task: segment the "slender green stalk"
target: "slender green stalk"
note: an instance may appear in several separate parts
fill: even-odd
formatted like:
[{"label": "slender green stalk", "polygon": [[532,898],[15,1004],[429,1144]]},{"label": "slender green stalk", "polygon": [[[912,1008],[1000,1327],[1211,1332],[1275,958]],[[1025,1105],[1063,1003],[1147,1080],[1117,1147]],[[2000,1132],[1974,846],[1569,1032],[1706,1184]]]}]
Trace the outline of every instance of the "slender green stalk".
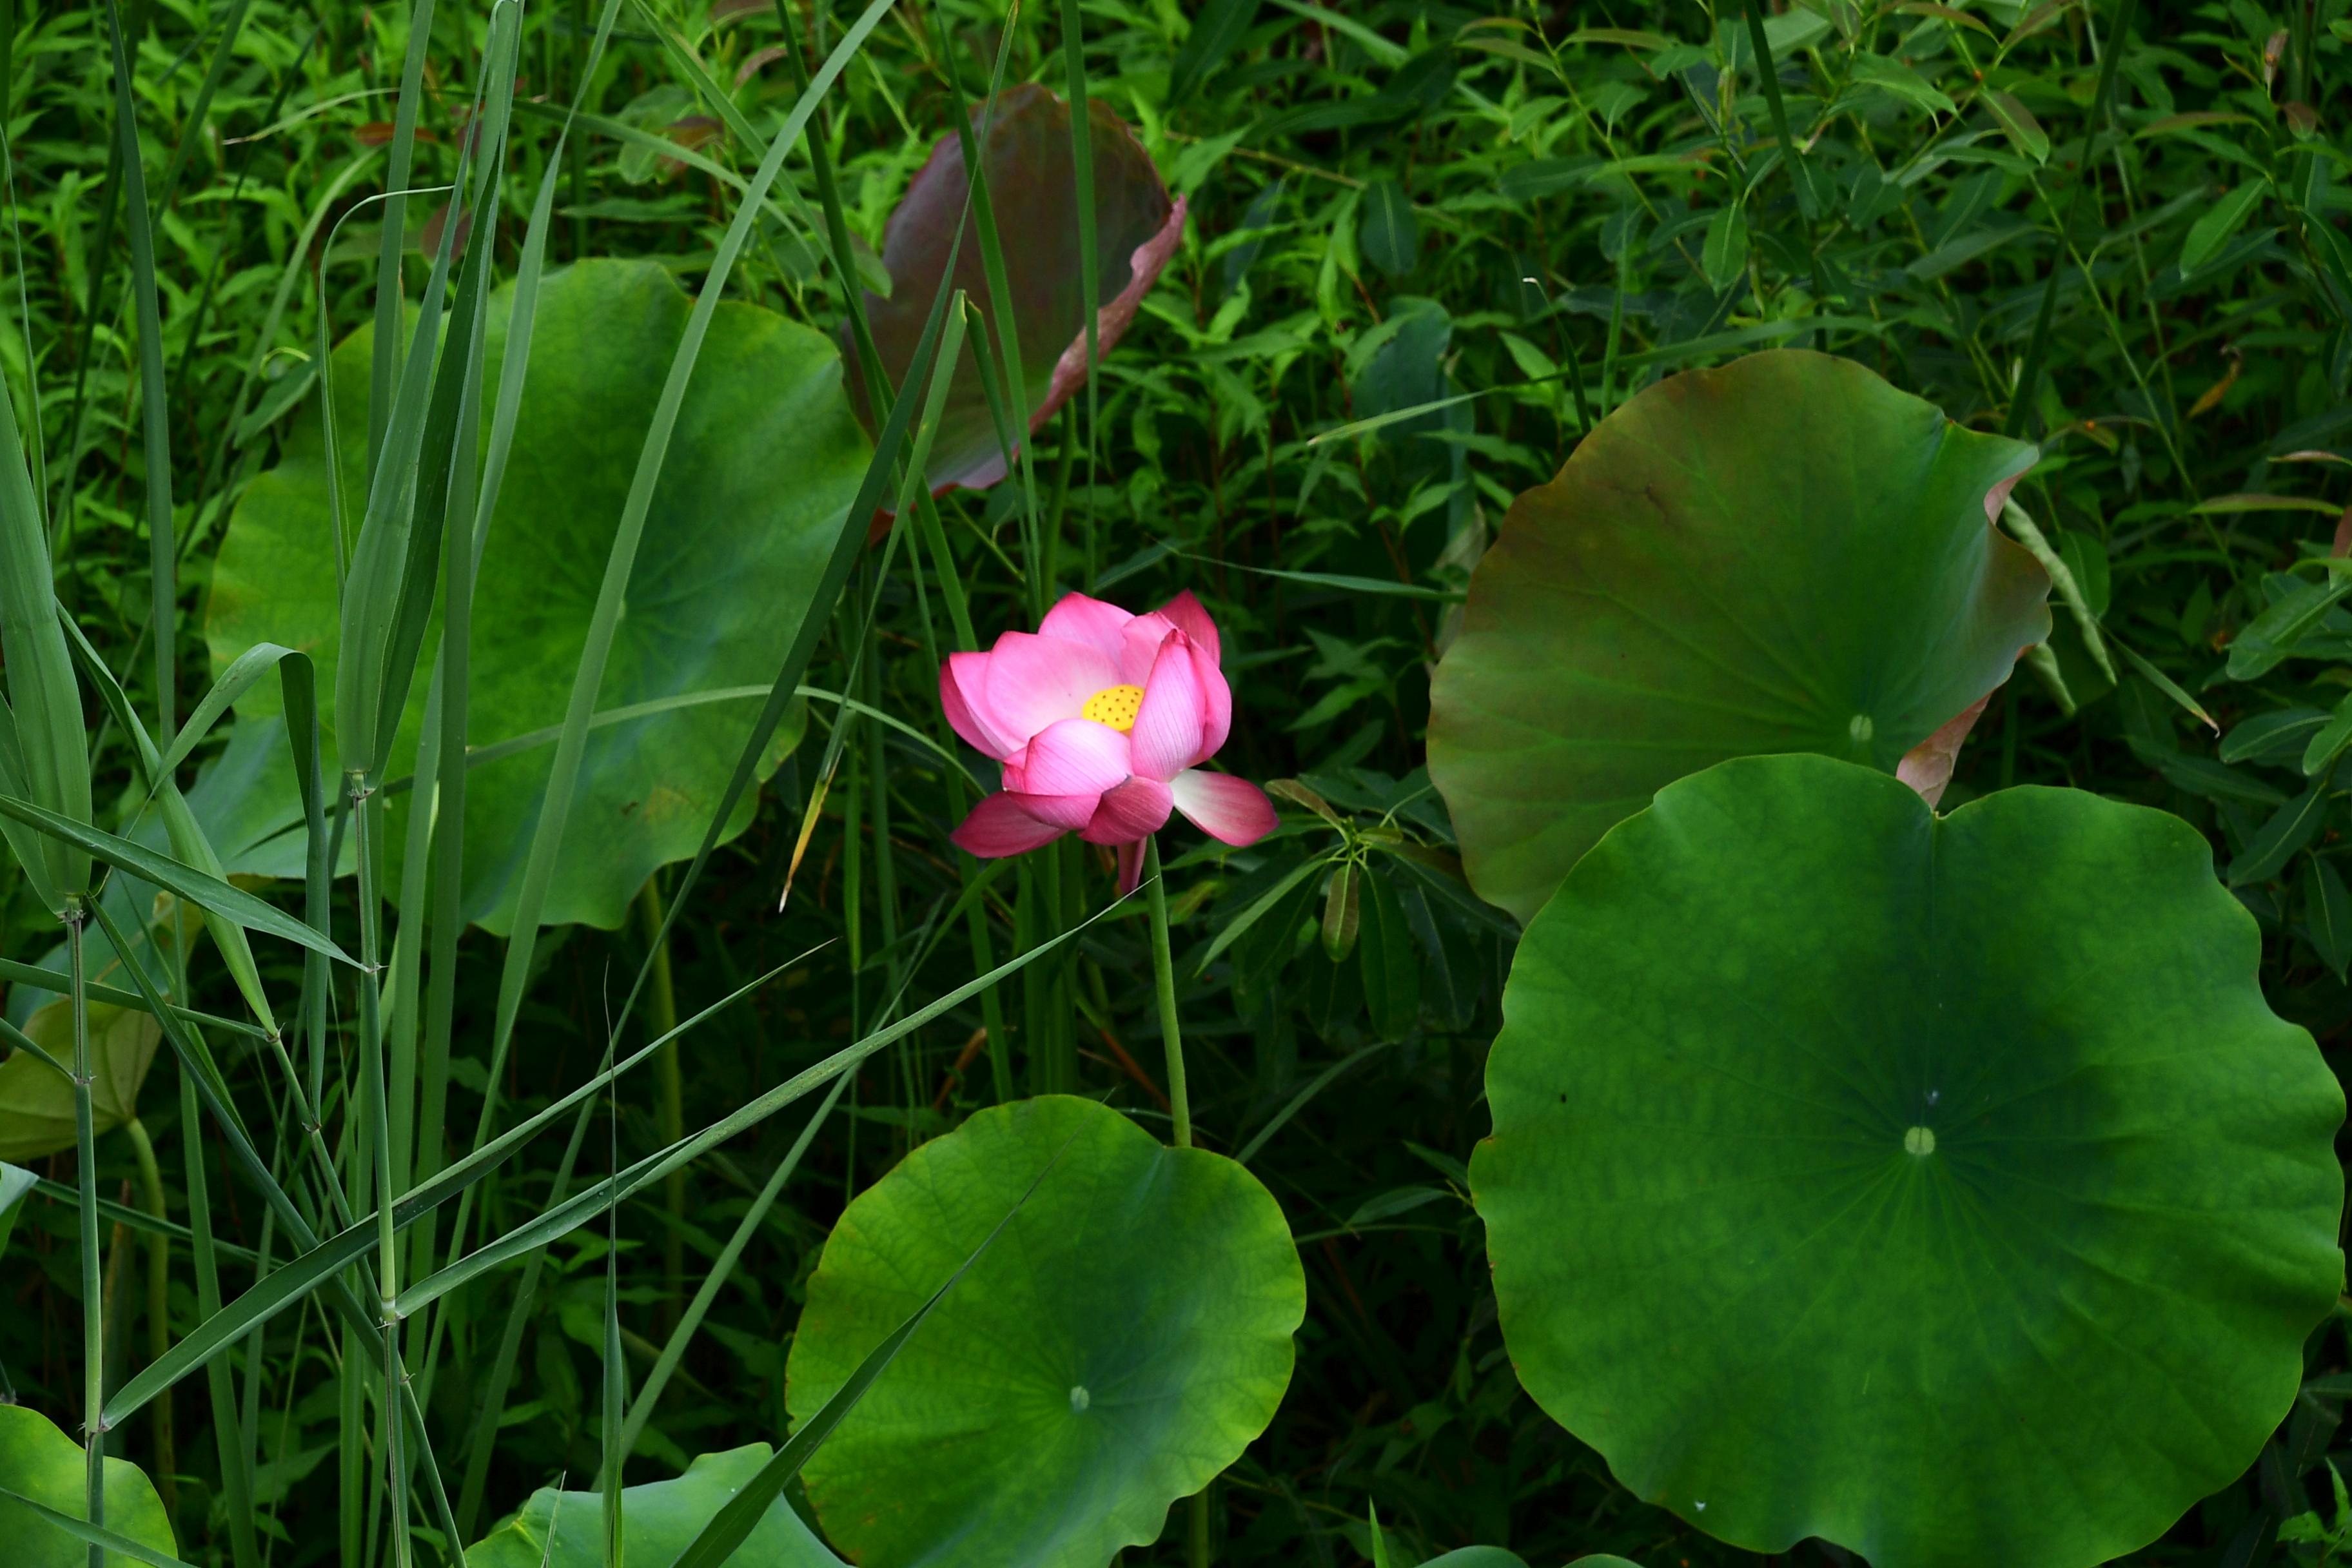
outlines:
[{"label": "slender green stalk", "polygon": [[1152,937],[1152,952],[1156,994],[1166,1056],[1166,1068],[1173,1126],[1173,1145],[1181,1149],[1192,1147],[1192,1127],[1170,936],[1164,883],[1156,836],[1146,839],[1143,874],[1147,887]]},{"label": "slender green stalk", "polygon": [[[64,919],[68,957],[76,1130],[83,1323],[86,1472],[85,1516],[93,1525],[104,1525],[103,1466],[105,1447],[105,1329],[100,1248],[96,1162],[91,1089],[94,1076],[89,1046],[82,895],[68,897]],[[88,1548],[88,1568],[103,1568],[101,1549],[94,1543]]]},{"label": "slender green stalk", "polygon": [[[168,1315],[169,1237],[160,1229],[148,1232],[147,1310],[150,1362],[160,1359],[171,1347]],[[167,1515],[177,1513],[177,1466],[171,1398],[168,1390],[155,1399],[151,1415],[155,1449],[155,1481]],[[160,1169],[152,1141],[140,1119],[133,1114],[122,1124],[133,1145],[139,1171],[142,1199],[148,1213],[161,1222],[169,1218]]]},{"label": "slender green stalk", "polygon": [[385,1393],[378,1404],[387,1490],[391,1502],[393,1561],[396,1568],[407,1568],[410,1560],[404,1465],[402,1460],[402,1423],[395,1383],[399,1376],[397,1293],[399,1256],[394,1199],[393,1142],[389,1122],[387,1070],[381,1006],[381,928],[383,910],[379,875],[381,804],[361,773],[347,774],[347,792],[352,814],[360,889],[360,1094],[373,1169],[373,1203],[377,1224],[377,1279],[379,1320],[383,1343]]},{"label": "slender green stalk", "polygon": [[[657,1036],[673,1034],[678,1023],[670,947],[665,929],[665,911],[657,872],[646,881],[637,900],[641,923],[652,952],[653,976],[648,1003],[652,1026]],[[685,1276],[683,1227],[686,1220],[686,1173],[682,1167],[665,1178],[664,1294],[663,1317],[666,1331],[676,1331],[679,1319]],[[685,1137],[680,1042],[673,1037],[661,1049],[656,1058],[659,1136],[665,1148]]]},{"label": "slender green stalk", "polygon": [[[215,1444],[226,1503],[234,1568],[260,1568],[257,1532],[254,1523],[252,1423],[239,1406],[227,1357],[215,1357],[205,1367]],[[200,1110],[193,1076],[184,1067],[178,1074],[184,1180],[196,1281],[199,1321],[221,1311],[222,1301],[200,1128]],[[258,1330],[247,1348],[249,1388],[257,1399],[262,1345]],[[259,1268],[266,1273],[275,1216],[264,1209]]]}]

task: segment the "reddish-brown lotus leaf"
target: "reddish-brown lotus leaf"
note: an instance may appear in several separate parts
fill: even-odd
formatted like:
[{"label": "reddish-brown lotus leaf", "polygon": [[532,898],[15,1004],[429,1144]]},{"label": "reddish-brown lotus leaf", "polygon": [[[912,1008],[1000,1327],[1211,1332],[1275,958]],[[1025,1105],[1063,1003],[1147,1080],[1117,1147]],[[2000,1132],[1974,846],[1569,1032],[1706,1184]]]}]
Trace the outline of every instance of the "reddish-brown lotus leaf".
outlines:
[{"label": "reddish-brown lotus leaf", "polygon": [[1775,350],[1666,378],[1627,400],[1588,435],[1553,481],[1521,494],[1472,579],[1461,633],[1441,659],[1430,697],[1429,773],[1450,810],[1472,887],[1524,921],[1533,917],[1587,849],[1671,781],[1730,757],[1809,751],[1896,773],[1937,798],[1979,700],[2007,679],[2021,649],[2048,637],[2047,578],[2030,554],[1990,525],[2034,448],[1961,426],[1858,363],[1810,351]]},{"label": "reddish-brown lotus leaf", "polygon": [[[1024,83],[971,111],[989,198],[1003,251],[1021,361],[1025,432],[1036,429],[1086,379],[1087,353],[1070,111],[1067,103],[1039,85]],[[1145,150],[1118,117],[1097,100],[1089,103],[1097,243],[1097,352],[1107,353],[1122,333],[1181,237],[1186,204],[1171,196]],[[894,285],[888,300],[868,292],[864,301],[885,366],[895,384],[903,384],[966,206],[966,168],[960,139],[951,133],[939,142],[887,226],[883,260]],[[968,353],[958,365],[928,464],[933,493],[955,488],[983,489],[1004,478],[1006,468],[974,358]],[[975,221],[967,221],[953,280],[989,320],[992,346],[1003,364],[1003,329],[995,321]],[[845,325],[841,334],[859,417],[870,419],[862,374]]]}]

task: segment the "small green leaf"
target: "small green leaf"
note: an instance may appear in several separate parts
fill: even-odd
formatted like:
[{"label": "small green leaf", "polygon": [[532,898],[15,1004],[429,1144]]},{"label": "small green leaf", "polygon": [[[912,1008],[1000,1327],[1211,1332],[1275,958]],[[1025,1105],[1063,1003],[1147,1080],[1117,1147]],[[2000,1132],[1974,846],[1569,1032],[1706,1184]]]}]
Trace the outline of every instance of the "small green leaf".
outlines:
[{"label": "small green leaf", "polygon": [[2225,194],[2201,215],[2189,230],[2178,264],[2182,274],[2193,273],[2241,227],[2268,189],[2267,181],[2252,178]]},{"label": "small green leaf", "polygon": [[1366,189],[1360,219],[1359,246],[1363,258],[1391,279],[1402,279],[1412,270],[1417,258],[1420,235],[1408,194],[1397,180],[1388,179],[1376,182]]},{"label": "small green leaf", "polygon": [[2231,643],[2226,672],[2231,680],[2245,681],[2260,678],[2293,654],[2304,637],[2319,626],[2329,611],[2352,590],[2352,577],[2298,584],[2249,623]]},{"label": "small green leaf", "polygon": [[2299,706],[2257,713],[2233,726],[2221,742],[2218,753],[2222,763],[2234,763],[2245,762],[2284,762],[2300,754],[2318,730],[2329,723],[2330,714],[2325,710]]},{"label": "small green leaf", "polygon": [[2000,125],[2005,136],[2021,153],[2038,164],[2047,163],[2051,150],[2050,139],[2030,110],[2011,93],[1991,89],[1984,93],[1982,100]]},{"label": "small green leaf", "polygon": [[2339,704],[2327,722],[2312,736],[2302,758],[2302,771],[2307,777],[2318,774],[2352,742],[2352,696],[2347,696]]},{"label": "small green leaf", "polygon": [[1864,53],[1855,56],[1853,75],[1856,81],[1867,83],[1914,105],[1937,114],[1956,113],[1957,104],[1910,67],[1895,58]]},{"label": "small green leaf", "polygon": [[2314,856],[2311,874],[2305,881],[2306,922],[2314,945],[2324,962],[2342,979],[2352,963],[2352,895],[2334,864],[2327,858]]},{"label": "small green leaf", "polygon": [[1702,250],[1702,267],[1710,287],[1719,293],[1730,289],[1742,277],[1747,262],[1748,241],[1741,202],[1734,202],[1716,210],[1708,224]]},{"label": "small green leaf", "polygon": [[1352,860],[1341,860],[1335,868],[1326,895],[1320,930],[1323,952],[1334,963],[1344,960],[1353,952],[1358,941],[1360,920],[1362,869]]},{"label": "small green leaf", "polygon": [[2315,838],[2323,822],[2331,773],[2325,773],[2313,780],[2302,795],[2279,806],[2230,864],[2228,880],[2232,888],[2264,881],[2275,876],[2292,857]]}]

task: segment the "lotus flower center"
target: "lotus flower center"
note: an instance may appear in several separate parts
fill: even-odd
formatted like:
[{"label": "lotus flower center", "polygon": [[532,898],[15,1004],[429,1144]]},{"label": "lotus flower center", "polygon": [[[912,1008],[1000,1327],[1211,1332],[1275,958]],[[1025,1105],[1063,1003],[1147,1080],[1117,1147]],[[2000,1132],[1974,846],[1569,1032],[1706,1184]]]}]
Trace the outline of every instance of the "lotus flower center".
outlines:
[{"label": "lotus flower center", "polygon": [[1129,683],[1104,688],[1088,698],[1082,708],[1081,716],[1123,733],[1130,732],[1137,720],[1145,695],[1142,688]]},{"label": "lotus flower center", "polygon": [[1923,1156],[1933,1153],[1937,1145],[1936,1136],[1932,1130],[1923,1125],[1915,1125],[1907,1130],[1905,1135],[1904,1145],[1906,1152],[1915,1156]]}]

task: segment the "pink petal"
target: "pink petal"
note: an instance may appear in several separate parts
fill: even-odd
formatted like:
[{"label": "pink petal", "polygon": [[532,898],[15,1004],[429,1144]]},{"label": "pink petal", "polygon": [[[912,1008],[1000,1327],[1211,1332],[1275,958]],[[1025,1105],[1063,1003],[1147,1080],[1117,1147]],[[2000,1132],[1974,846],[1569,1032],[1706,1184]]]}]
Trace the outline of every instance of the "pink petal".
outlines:
[{"label": "pink petal", "polygon": [[951,654],[942,666],[940,675],[940,700],[948,721],[957,734],[982,753],[1002,762],[1018,750],[1023,738],[1008,738],[982,721],[973,705],[973,696],[983,689],[989,656],[973,651]]},{"label": "pink petal", "polygon": [[1007,795],[1021,809],[1038,821],[1061,831],[1076,831],[1086,826],[1095,816],[1100,795],[1093,792],[1073,795],[1042,795],[1008,791]]},{"label": "pink petal", "polygon": [[1191,644],[1191,657],[1202,694],[1202,741],[1188,765],[1196,765],[1210,759],[1222,748],[1229,734],[1232,717],[1232,699],[1229,686],[1218,666],[1213,649],[1203,649],[1196,641]]},{"label": "pink petal", "polygon": [[1119,679],[1114,660],[1088,643],[1010,631],[1000,637],[988,656],[984,684],[976,699],[968,687],[965,691],[974,719],[992,734],[1025,742],[1058,721],[1076,719],[1088,697]]},{"label": "pink petal", "polygon": [[993,794],[982,799],[950,837],[960,847],[980,858],[1000,858],[1024,853],[1060,837],[1064,829],[1042,823],[1022,809],[1015,798],[1004,794]]},{"label": "pink petal", "polygon": [[1119,658],[1122,681],[1139,686],[1146,684],[1161,647],[1175,629],[1174,624],[1154,611],[1134,617],[1125,627]]},{"label": "pink petal", "polygon": [[1129,737],[1107,726],[1086,719],[1067,719],[1048,726],[1031,742],[1018,775],[1007,769],[1006,786],[1028,795],[1097,795],[1125,782],[1132,772]]},{"label": "pink petal", "polygon": [[1204,650],[1213,664],[1221,664],[1221,643],[1216,626],[1192,591],[1186,590],[1179,594],[1158,612],[1188,636],[1195,645]]},{"label": "pink petal", "polygon": [[1124,627],[1136,617],[1118,606],[1074,592],[1064,596],[1045,615],[1039,626],[1037,635],[1087,644],[1116,662],[1121,656]]},{"label": "pink petal", "polygon": [[1133,892],[1139,885],[1145,850],[1144,840],[1138,841],[1118,846],[1117,852],[1118,872],[1117,892],[1122,897]]},{"label": "pink petal", "polygon": [[1142,777],[1168,780],[1196,762],[1203,738],[1203,711],[1206,700],[1189,639],[1180,632],[1171,632],[1160,647],[1150,675],[1142,702],[1129,737],[1133,773]]},{"label": "pink petal", "polygon": [[1269,834],[1277,825],[1277,816],[1265,794],[1255,784],[1234,776],[1191,769],[1178,774],[1171,782],[1174,808],[1212,837],[1233,846],[1246,846]]},{"label": "pink petal", "polygon": [[1103,794],[1091,821],[1081,830],[1080,837],[1088,843],[1118,845],[1138,843],[1165,824],[1173,805],[1171,786],[1156,779],[1137,776]]}]

